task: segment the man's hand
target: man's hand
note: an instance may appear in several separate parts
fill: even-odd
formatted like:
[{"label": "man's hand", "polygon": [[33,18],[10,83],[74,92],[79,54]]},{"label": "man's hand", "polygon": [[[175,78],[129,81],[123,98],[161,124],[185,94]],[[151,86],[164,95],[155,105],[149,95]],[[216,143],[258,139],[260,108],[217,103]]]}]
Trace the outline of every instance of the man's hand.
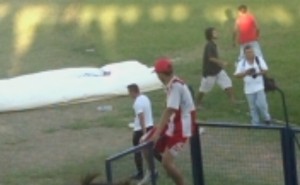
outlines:
[{"label": "man's hand", "polygon": [[224,68],[228,66],[230,64],[228,62],[222,61],[222,63],[221,61],[219,65]]},{"label": "man's hand", "polygon": [[247,75],[254,75],[256,72],[254,68],[251,68],[245,71],[246,76]]},{"label": "man's hand", "polygon": [[154,129],[154,133],[153,134],[147,141],[156,143],[158,140],[160,136],[161,132],[161,130],[159,128],[155,127]]}]

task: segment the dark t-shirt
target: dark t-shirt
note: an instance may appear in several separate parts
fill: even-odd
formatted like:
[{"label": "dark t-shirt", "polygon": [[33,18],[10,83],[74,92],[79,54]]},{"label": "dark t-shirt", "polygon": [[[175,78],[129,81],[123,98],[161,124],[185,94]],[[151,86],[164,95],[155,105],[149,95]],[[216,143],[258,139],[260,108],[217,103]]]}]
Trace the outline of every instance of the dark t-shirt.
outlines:
[{"label": "dark t-shirt", "polygon": [[205,46],[203,57],[203,75],[204,77],[209,76],[214,76],[218,74],[222,69],[219,65],[215,63],[210,61],[210,59],[211,57],[218,58],[218,56],[217,45],[212,41],[208,41]]}]

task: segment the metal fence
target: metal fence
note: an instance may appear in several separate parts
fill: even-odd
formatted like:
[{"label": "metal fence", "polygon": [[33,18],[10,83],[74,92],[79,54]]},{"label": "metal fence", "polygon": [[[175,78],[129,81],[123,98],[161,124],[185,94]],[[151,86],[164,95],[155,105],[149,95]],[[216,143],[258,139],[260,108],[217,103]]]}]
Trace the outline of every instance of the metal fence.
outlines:
[{"label": "metal fence", "polygon": [[300,168],[297,164],[297,160],[300,160],[300,154],[298,136],[300,139],[300,131],[289,126],[258,126],[218,123],[200,123],[198,126],[206,129],[206,133],[202,135],[199,134],[198,130],[191,140],[191,150],[193,166],[194,185],[219,185],[224,184],[237,185],[241,184],[246,185],[298,185],[297,169]]},{"label": "metal fence", "polygon": [[[128,167],[133,165],[125,165],[122,167],[120,165],[120,161],[127,161],[123,159],[127,157],[133,156],[133,154],[137,152],[141,152],[145,149],[148,153],[149,157],[149,168],[151,176],[151,185],[156,185],[155,166],[153,151],[153,144],[152,142],[148,142],[140,145],[136,147],[132,147],[124,151],[110,157],[106,159],[105,166],[106,170],[106,174],[107,182],[111,184],[113,183],[115,178],[114,176],[113,169],[120,169],[121,167],[123,170],[130,171]],[[117,164],[118,165],[114,168],[113,168],[113,164]]]}]

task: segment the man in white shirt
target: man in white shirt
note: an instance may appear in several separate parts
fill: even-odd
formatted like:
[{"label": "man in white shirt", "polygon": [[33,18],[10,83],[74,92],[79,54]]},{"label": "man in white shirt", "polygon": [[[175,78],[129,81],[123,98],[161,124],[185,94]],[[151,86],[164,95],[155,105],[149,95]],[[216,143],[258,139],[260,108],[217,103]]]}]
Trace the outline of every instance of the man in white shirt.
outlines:
[{"label": "man in white shirt", "polygon": [[[128,91],[130,96],[134,99],[133,108],[135,115],[133,129],[133,136],[132,141],[134,146],[135,146],[139,145],[141,137],[148,131],[153,128],[153,123],[152,108],[150,99],[145,95],[140,93],[140,92],[139,88],[137,84],[131,84],[127,86]],[[143,170],[143,161],[141,152],[137,152],[139,153],[135,153],[134,159],[137,170],[137,174],[136,174],[131,178],[138,180],[142,179],[144,175]]]},{"label": "man in white shirt", "polygon": [[263,58],[258,56],[255,56],[253,48],[249,45],[244,47],[245,59],[241,59],[238,64],[234,75],[239,78],[243,78],[244,82],[244,92],[246,95],[247,100],[249,105],[251,117],[251,123],[254,125],[258,125],[262,123],[260,119],[260,115],[261,115],[265,124],[270,124],[271,118],[269,113],[267,100],[264,88],[263,74],[267,73],[268,68]]}]

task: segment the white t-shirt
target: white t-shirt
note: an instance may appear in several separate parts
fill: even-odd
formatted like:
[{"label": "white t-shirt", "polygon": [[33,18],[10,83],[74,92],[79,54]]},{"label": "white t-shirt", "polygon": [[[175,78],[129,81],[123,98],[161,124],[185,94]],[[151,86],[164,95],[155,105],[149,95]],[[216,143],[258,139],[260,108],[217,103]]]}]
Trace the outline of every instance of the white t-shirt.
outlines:
[{"label": "white t-shirt", "polygon": [[172,115],[166,131],[167,136],[171,136],[175,135],[178,137],[187,137],[191,136],[192,132],[192,127],[195,122],[196,117],[195,108],[195,107],[191,93],[188,88],[188,87],[182,80],[177,77],[173,77],[173,78],[169,83],[167,86],[167,108],[171,108],[176,110],[176,113]]},{"label": "white t-shirt", "polygon": [[[248,75],[244,77],[244,90],[245,94],[250,94],[255,93],[259,91],[264,90],[264,84],[262,75],[259,75],[255,78],[249,75]],[[266,63],[262,57],[258,57],[259,62],[259,66],[255,60],[254,60],[252,64],[251,64],[244,59],[240,60],[237,66],[236,70],[234,74],[244,73],[247,70],[253,68],[255,69],[256,73],[260,72],[260,68],[263,70],[268,70]]]},{"label": "white t-shirt", "polygon": [[149,98],[145,95],[142,94],[137,97],[136,98],[134,102],[133,107],[135,113],[134,126],[134,131],[137,131],[142,130],[141,124],[139,120],[138,115],[141,113],[145,114],[144,115],[145,124],[146,128],[150,126],[153,126],[153,122],[152,109],[151,102]]}]

